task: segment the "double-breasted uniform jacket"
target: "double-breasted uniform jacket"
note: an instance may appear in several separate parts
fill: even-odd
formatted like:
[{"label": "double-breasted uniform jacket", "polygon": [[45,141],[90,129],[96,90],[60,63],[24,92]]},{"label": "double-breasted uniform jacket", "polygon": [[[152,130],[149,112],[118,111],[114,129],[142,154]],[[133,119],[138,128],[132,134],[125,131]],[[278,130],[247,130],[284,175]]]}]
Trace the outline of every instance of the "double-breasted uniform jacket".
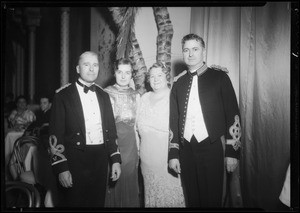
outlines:
[{"label": "double-breasted uniform jacket", "polygon": [[[69,170],[68,164],[68,160],[65,153],[66,149],[78,149],[84,151],[86,147],[86,134],[84,116],[81,102],[79,94],[77,90],[75,82],[74,83],[70,83],[57,90],[53,100],[49,132],[50,134],[49,141],[51,152],[51,161],[53,170],[57,174]],[[103,134],[104,143],[112,163],[119,162],[121,163],[121,158],[117,143],[116,144],[117,135],[113,113],[109,96],[100,86],[96,85],[96,92],[101,114]]]},{"label": "double-breasted uniform jacket", "polygon": [[[226,140],[225,157],[239,158],[241,130],[240,125],[240,115],[236,97],[232,84],[228,75],[223,71],[219,69],[206,67],[206,68],[198,77],[198,87],[199,97],[203,114],[204,121],[207,129],[210,140],[212,143],[221,138],[221,139],[225,137]],[[184,145],[184,132],[187,108],[192,81],[192,76],[188,71],[184,71],[175,77],[170,96],[170,123],[169,146],[169,151],[168,160],[176,158],[179,159],[179,152],[180,144]]]}]

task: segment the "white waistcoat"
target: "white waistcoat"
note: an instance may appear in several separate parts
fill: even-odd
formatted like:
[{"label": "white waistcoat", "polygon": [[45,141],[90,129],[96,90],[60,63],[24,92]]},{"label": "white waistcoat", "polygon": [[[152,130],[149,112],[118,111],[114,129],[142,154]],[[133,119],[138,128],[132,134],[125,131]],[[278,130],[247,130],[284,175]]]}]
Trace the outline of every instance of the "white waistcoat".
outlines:
[{"label": "white waistcoat", "polygon": [[189,99],[187,107],[186,122],[185,124],[184,137],[189,142],[194,134],[198,142],[200,142],[209,136],[205,125],[199,98],[198,89],[198,77],[196,74],[193,78]]}]

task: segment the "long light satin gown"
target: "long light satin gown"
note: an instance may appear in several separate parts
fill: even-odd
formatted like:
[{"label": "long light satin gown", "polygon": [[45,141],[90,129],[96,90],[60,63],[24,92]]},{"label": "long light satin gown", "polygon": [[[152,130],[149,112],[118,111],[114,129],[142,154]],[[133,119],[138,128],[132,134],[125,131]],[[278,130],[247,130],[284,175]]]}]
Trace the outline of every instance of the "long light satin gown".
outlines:
[{"label": "long light satin gown", "polygon": [[144,191],[145,207],[185,207],[185,203],[181,183],[180,176],[175,176],[170,173],[168,167],[168,159],[169,121],[169,93],[166,93],[166,97],[155,103],[150,103],[149,98],[152,92],[147,92],[141,98],[140,107],[137,119],[137,128],[141,138],[140,147],[140,151],[141,169],[144,180]]}]

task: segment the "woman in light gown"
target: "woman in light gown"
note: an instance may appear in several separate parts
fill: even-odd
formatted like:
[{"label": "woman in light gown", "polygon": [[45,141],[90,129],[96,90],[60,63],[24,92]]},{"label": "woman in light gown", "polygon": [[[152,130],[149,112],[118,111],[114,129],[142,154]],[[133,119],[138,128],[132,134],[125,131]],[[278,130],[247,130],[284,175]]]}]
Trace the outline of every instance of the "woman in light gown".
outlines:
[{"label": "woman in light gown", "polygon": [[185,203],[181,183],[180,176],[169,172],[168,167],[168,162],[167,158],[168,154],[169,126],[169,99],[170,89],[169,87],[170,75],[163,63],[156,63],[149,69],[147,78],[153,91],[147,92],[141,97],[141,101],[137,119],[137,129],[141,139],[140,146],[140,151],[141,169],[144,181],[144,193],[145,207],[185,207]]},{"label": "woman in light gown", "polygon": [[139,159],[138,155],[137,140],[138,139],[135,126],[137,107],[139,100],[139,96],[138,92],[131,88],[130,84],[132,77],[132,66],[129,60],[125,59],[119,59],[115,65],[115,73],[116,83],[104,89],[109,94],[113,109],[115,119],[118,138],[117,141],[121,155],[122,162],[121,165],[121,174],[119,180],[114,182],[109,180],[106,194],[105,207],[140,207],[138,177],[138,165]]}]

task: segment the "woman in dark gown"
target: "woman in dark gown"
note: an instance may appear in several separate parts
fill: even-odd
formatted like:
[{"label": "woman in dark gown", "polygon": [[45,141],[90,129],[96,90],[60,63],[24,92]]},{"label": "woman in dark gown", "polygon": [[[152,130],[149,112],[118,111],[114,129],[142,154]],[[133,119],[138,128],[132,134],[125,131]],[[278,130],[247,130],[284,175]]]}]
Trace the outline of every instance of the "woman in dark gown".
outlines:
[{"label": "woman in dark gown", "polygon": [[117,61],[115,71],[116,82],[113,86],[108,86],[105,90],[110,96],[112,104],[116,125],[118,138],[117,140],[121,155],[122,162],[121,167],[121,174],[119,180],[115,182],[109,180],[106,195],[105,207],[140,207],[138,180],[138,161],[139,163],[137,136],[135,128],[136,113],[139,100],[139,93],[129,86],[132,78],[132,66],[129,60],[125,59],[121,59]]}]

